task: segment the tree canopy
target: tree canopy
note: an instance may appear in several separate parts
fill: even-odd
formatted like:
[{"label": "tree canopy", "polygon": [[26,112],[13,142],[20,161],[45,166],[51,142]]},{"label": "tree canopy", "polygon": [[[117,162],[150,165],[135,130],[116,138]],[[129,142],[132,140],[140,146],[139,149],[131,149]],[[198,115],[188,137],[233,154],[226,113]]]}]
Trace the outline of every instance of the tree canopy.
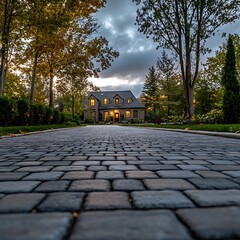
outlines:
[{"label": "tree canopy", "polygon": [[78,93],[86,94],[85,89],[89,89],[94,86],[86,79],[91,76],[98,76],[99,72],[109,68],[116,57],[120,54],[109,46],[107,39],[99,35],[98,30],[100,26],[98,21],[93,16],[99,9],[105,6],[107,0],[94,0],[88,1],[74,0],[38,0],[34,1],[30,0],[5,0],[0,2],[0,27],[2,34],[0,44],[1,55],[0,70],[0,96],[4,93],[10,93],[10,85],[17,86],[14,81],[21,83],[28,92],[26,95],[33,101],[35,100],[45,102],[48,100],[50,106],[54,105],[54,97],[58,97],[63,93],[55,91],[64,88],[59,85],[71,86],[66,83],[66,79],[72,83]]},{"label": "tree canopy", "polygon": [[225,24],[230,23],[239,18],[239,0],[229,0],[225,1],[221,0],[211,0],[207,1],[197,0],[193,0],[189,1],[185,0],[132,0],[140,6],[137,12],[137,23],[139,26],[139,31],[147,35],[147,37],[152,37],[154,41],[158,43],[158,47],[161,47],[172,50],[178,58],[185,95],[186,114],[191,117],[194,113],[193,94],[194,86],[198,78],[200,59],[201,54],[208,52],[209,50],[205,45],[207,39],[215,34],[215,31],[221,26]]}]

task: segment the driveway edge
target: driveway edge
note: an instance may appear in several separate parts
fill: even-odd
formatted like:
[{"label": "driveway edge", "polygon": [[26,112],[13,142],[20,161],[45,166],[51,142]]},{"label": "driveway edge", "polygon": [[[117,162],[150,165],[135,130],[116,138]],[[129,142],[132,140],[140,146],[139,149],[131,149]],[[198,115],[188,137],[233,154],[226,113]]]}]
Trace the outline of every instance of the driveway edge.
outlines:
[{"label": "driveway edge", "polygon": [[[24,134],[18,133],[20,134],[13,134],[13,136],[6,135],[0,136],[0,139],[5,139],[19,137],[30,135],[33,135],[38,134],[51,132],[64,130],[71,129],[69,128],[57,128],[55,129],[50,129],[39,131],[29,132]],[[72,128],[85,127],[83,126],[78,126],[76,127],[70,127]]]},{"label": "driveway edge", "polygon": [[203,131],[191,130],[176,129],[164,128],[155,128],[141,127],[147,129],[159,130],[175,132],[189,133],[192,134],[198,134],[211,136],[215,136],[229,138],[240,139],[240,134],[236,133],[220,132]]}]

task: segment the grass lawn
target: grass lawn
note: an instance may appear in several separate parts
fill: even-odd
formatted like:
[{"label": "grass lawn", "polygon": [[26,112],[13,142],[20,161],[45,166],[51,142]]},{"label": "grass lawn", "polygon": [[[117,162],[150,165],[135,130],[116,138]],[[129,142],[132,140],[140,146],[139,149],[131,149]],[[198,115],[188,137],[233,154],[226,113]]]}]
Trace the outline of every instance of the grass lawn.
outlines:
[{"label": "grass lawn", "polygon": [[134,124],[130,125],[125,125],[128,126],[147,127],[152,128],[165,128],[176,129],[197,130],[206,131],[225,132],[233,132],[231,133],[239,132],[240,134],[240,124],[185,124],[181,125],[167,124]]},{"label": "grass lawn", "polygon": [[29,132],[41,131],[45,130],[54,129],[63,128],[78,127],[79,125],[72,123],[74,124],[61,124],[47,125],[29,126],[22,126],[4,127],[0,127],[0,136],[7,135],[13,136],[20,133],[25,134]]}]

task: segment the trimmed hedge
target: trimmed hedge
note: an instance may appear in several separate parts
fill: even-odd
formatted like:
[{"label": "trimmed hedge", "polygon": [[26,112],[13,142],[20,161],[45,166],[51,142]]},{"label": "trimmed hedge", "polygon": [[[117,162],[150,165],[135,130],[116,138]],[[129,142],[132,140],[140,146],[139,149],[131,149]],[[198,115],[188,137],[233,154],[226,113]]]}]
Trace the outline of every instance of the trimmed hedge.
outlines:
[{"label": "trimmed hedge", "polygon": [[30,109],[30,102],[25,99],[20,99],[16,101],[17,105],[17,107],[18,115],[17,115],[15,124],[18,125],[26,125],[28,124]]},{"label": "trimmed hedge", "polygon": [[3,97],[0,97],[0,126],[8,126],[13,125],[17,116],[18,116],[17,105],[16,101],[15,101],[12,99],[5,96],[1,96]]},{"label": "trimmed hedge", "polygon": [[8,126],[29,125],[52,124],[57,124],[65,122],[65,117],[64,113],[61,113],[58,109],[54,109],[39,103],[31,104],[28,100],[24,99],[20,99],[16,100],[5,96],[0,96],[0,126]]}]

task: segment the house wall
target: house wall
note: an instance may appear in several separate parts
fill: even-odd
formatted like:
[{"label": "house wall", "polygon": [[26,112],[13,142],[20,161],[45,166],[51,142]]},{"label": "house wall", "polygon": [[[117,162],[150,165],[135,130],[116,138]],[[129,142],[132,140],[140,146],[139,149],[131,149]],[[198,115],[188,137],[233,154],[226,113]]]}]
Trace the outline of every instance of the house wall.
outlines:
[{"label": "house wall", "polygon": [[[144,120],[145,116],[145,110],[143,109],[116,109],[118,108],[111,110],[105,109],[107,110],[99,110],[99,117],[100,115],[99,121],[104,121],[104,112],[108,112],[109,116],[112,120],[113,121],[115,121],[115,112],[118,112],[120,115],[120,121],[131,121],[133,119]],[[138,111],[138,118],[134,118],[133,115],[133,111]],[[130,111],[130,117],[126,117],[126,111]],[[102,116],[102,120],[101,118]]]},{"label": "house wall", "polygon": [[[94,121],[97,122],[98,122],[99,116],[99,102],[96,98],[92,96],[93,97],[90,97],[88,101],[89,101],[88,105],[88,109],[84,112],[84,121],[89,118],[91,118],[94,114]],[[93,106],[90,105],[90,100],[93,99],[95,100],[95,105]]]}]

